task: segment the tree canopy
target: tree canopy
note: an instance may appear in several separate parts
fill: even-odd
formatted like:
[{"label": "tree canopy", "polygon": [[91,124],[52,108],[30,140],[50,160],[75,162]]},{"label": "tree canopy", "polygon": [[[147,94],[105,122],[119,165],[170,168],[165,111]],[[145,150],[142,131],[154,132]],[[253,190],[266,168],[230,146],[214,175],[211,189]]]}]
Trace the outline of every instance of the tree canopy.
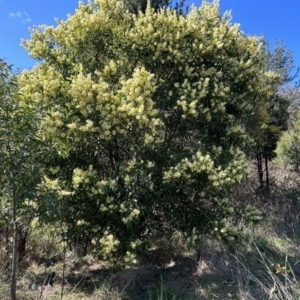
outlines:
[{"label": "tree canopy", "polygon": [[218,2],[211,4],[204,0],[200,8],[193,8],[187,16],[182,16],[170,9],[157,11],[149,6],[144,13],[132,14],[126,11],[121,2],[114,0],[96,0],[87,4],[81,3],[75,13],[53,27],[41,26],[32,30],[30,40],[22,41],[30,56],[42,62],[30,71],[23,72],[19,79],[24,102],[33,102],[42,115],[39,138],[51,142],[50,157],[44,169],[44,178],[38,191],[45,196],[39,205],[48,221],[62,221],[66,227],[69,240],[75,243],[89,243],[93,238],[99,245],[99,251],[104,259],[112,258],[118,253],[123,255],[126,262],[135,261],[135,253],[150,236],[177,230],[184,232],[209,233],[228,240],[234,239],[239,230],[230,222],[234,210],[226,193],[247,174],[247,163],[244,152],[253,144],[246,125],[251,118],[258,104],[268,99],[272,93],[273,81],[278,78],[276,74],[266,69],[261,54],[261,44],[256,37],[245,36],[237,24],[231,24],[228,15],[220,16]]}]

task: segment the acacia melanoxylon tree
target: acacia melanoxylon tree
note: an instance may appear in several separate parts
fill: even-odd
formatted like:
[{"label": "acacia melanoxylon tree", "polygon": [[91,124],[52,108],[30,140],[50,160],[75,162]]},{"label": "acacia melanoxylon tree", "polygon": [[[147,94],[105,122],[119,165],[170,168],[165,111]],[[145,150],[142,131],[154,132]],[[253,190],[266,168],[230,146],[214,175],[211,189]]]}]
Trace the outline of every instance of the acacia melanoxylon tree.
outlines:
[{"label": "acacia melanoxylon tree", "polygon": [[76,243],[88,243],[92,239],[98,241],[100,253],[104,259],[110,259],[121,253],[125,262],[135,261],[135,252],[146,243],[148,236],[176,231],[212,234],[231,241],[239,231],[230,221],[234,212],[225,193],[234,185],[240,182],[247,172],[247,163],[244,152],[252,142],[243,124],[251,117],[257,103],[269,97],[275,73],[266,71],[260,55],[260,45],[257,38],[243,35],[237,24],[231,25],[228,16],[220,16],[218,2],[211,4],[204,0],[200,8],[195,8],[185,17],[169,9],[157,12],[150,7],[138,15],[127,13],[121,2],[114,0],[96,0],[85,5],[81,3],[75,13],[53,27],[42,26],[31,31],[31,39],[23,42],[30,56],[42,62],[30,71],[23,72],[19,80],[25,100],[32,99],[43,114],[41,137],[52,142],[51,159],[45,169],[44,181],[40,186],[40,192],[46,195],[38,205],[45,211],[51,202],[52,211],[48,213],[48,221],[62,221],[66,226],[69,239]]}]

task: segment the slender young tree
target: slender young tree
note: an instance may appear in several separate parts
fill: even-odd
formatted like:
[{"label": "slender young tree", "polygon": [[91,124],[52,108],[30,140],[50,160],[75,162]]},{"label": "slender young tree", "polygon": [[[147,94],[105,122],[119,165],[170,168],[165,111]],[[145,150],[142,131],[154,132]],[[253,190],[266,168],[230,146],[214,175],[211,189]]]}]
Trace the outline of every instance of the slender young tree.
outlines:
[{"label": "slender young tree", "polygon": [[37,162],[36,158],[38,151],[35,140],[36,126],[36,118],[33,110],[27,105],[22,104],[20,100],[20,96],[16,78],[12,71],[11,67],[4,60],[0,60],[0,157],[1,161],[0,170],[0,178],[2,197],[6,203],[6,207],[11,211],[11,224],[13,228],[13,235],[12,258],[11,266],[12,270],[11,277],[11,299],[16,300],[16,277],[18,265],[19,235],[19,223],[22,216],[21,212],[22,206],[24,211],[26,210],[23,204],[27,201],[34,198],[35,192],[35,186],[38,180],[39,168],[35,163]]}]

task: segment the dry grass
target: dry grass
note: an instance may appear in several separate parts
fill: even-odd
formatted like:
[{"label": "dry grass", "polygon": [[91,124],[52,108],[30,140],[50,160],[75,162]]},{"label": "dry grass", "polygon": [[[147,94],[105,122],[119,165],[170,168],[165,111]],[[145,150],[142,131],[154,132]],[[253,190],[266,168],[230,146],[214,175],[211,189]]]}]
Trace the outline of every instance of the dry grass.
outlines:
[{"label": "dry grass", "polygon": [[[167,254],[152,250],[156,253],[148,253],[150,262],[146,263],[146,256],[143,263],[135,267],[128,267],[121,270],[112,270],[103,263],[89,257],[79,260],[71,255],[66,264],[66,275],[64,283],[64,294],[63,299],[85,299],[89,300],[104,299],[123,299],[152,300],[179,299],[185,300],[200,299],[299,299],[294,297],[297,291],[300,273],[299,248],[290,240],[286,237],[281,238],[273,236],[266,239],[262,228],[254,234],[249,232],[243,244],[229,250],[216,241],[207,239],[203,240],[198,251],[184,255],[175,255],[169,254],[170,260],[166,260]],[[19,299],[61,299],[62,275],[62,263],[58,262],[46,269],[42,266],[37,266],[36,262],[31,262],[30,266],[24,270],[19,272],[18,289]],[[2,281],[0,289],[0,299],[9,299],[8,288],[8,281]],[[40,285],[51,271],[56,273],[53,287]],[[36,290],[27,289],[31,283],[36,283]],[[281,270],[277,275],[276,270]],[[196,256],[200,257],[198,262]]]},{"label": "dry grass", "polygon": [[[251,174],[248,180],[235,189],[232,198],[236,203],[251,204],[256,204],[264,213],[265,218],[262,224],[254,230],[246,230],[242,239],[238,244],[227,247],[217,241],[204,237],[196,247],[187,246],[179,234],[159,240],[153,240],[153,246],[140,257],[140,264],[134,267],[130,266],[116,270],[110,268],[106,263],[99,261],[91,255],[81,258],[71,252],[67,253],[65,264],[65,279],[62,278],[63,270],[62,255],[58,255],[53,239],[49,240],[50,245],[45,245],[46,241],[44,236],[42,248],[32,248],[30,253],[21,262],[18,277],[18,299],[29,300],[47,299],[52,300],[61,299],[62,284],[64,286],[63,299],[67,300],[76,299],[99,300],[103,299],[164,300],[170,299],[177,300],[227,299],[238,300],[262,299],[289,300],[300,299],[300,222],[299,218],[300,208],[300,193],[296,175],[277,165],[271,165],[270,172],[273,177],[269,191],[258,186],[255,173]],[[1,259],[0,264],[0,299],[9,299],[9,267],[7,267],[7,259]],[[46,253],[48,257],[54,257],[52,265],[48,268],[37,264],[39,251],[53,248],[52,253]],[[55,272],[53,287],[49,285],[43,285],[48,275]]]}]

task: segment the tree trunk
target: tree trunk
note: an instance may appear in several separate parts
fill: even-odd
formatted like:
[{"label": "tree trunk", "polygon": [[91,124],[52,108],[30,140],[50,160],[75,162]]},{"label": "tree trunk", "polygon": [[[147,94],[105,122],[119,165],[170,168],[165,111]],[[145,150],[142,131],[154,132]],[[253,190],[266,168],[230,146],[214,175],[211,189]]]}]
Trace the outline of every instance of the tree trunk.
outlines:
[{"label": "tree trunk", "polygon": [[269,177],[268,162],[267,148],[265,146],[264,151],[265,166],[266,186],[267,191],[269,188]]},{"label": "tree trunk", "polygon": [[[16,277],[18,261],[18,232],[17,211],[17,192],[15,180],[16,176],[15,175],[15,170],[12,168],[14,167],[11,159],[12,171],[13,176],[12,179],[12,209],[12,213],[13,235],[13,246],[12,261],[11,282],[11,287],[10,291],[12,300],[16,300]],[[13,158],[12,157],[11,152],[9,152],[10,154],[10,158]]]},{"label": "tree trunk", "polygon": [[12,263],[11,282],[11,290],[10,288],[11,298],[12,300],[16,300],[16,278],[18,259],[17,261],[18,253],[18,224],[16,218],[16,200],[14,197],[13,202],[13,208],[12,219],[14,232],[13,233],[13,246]]},{"label": "tree trunk", "polygon": [[261,188],[264,184],[263,179],[263,175],[262,158],[262,153],[260,149],[258,147],[257,152],[257,164],[259,179]]}]

